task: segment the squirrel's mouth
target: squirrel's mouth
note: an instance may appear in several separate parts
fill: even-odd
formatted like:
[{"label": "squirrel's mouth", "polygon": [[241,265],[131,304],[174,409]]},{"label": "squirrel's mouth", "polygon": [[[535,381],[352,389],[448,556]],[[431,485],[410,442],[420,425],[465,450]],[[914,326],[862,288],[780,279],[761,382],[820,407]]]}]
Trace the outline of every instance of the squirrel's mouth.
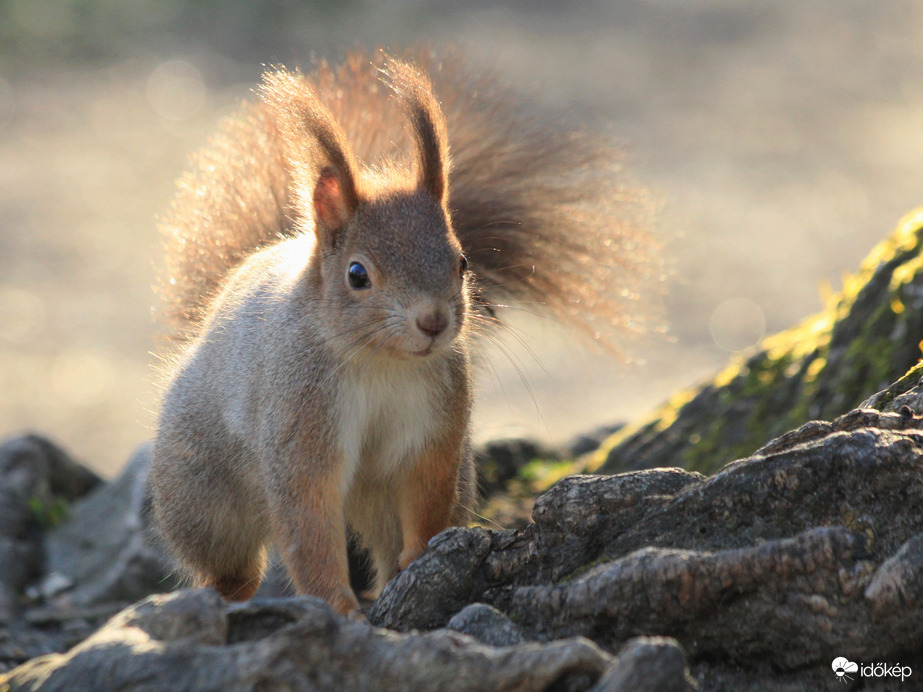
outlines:
[{"label": "squirrel's mouth", "polygon": [[433,345],[431,344],[424,349],[417,351],[412,351],[409,353],[413,356],[424,357],[432,353],[433,349]]}]

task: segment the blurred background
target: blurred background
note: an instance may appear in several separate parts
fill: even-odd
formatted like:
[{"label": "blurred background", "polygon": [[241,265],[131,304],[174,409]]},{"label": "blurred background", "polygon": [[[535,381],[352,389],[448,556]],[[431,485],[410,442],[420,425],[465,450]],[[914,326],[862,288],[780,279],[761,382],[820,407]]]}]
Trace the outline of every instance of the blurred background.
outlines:
[{"label": "blurred background", "polygon": [[554,443],[598,425],[638,418],[676,390],[708,377],[735,352],[808,316],[906,212],[923,202],[923,4],[910,0],[777,0],[771,3],[681,0],[453,2],[241,0],[0,0],[0,437],[30,429],[47,434],[103,475],[114,475],[138,443],[151,437],[157,403],[151,287],[159,256],[154,217],[170,200],[173,181],[222,117],[249,95],[265,63],[308,66],[311,56],[335,58],[347,49],[423,41],[459,44],[494,66],[509,82],[538,90],[549,107],[608,122],[626,146],[626,171],[660,202],[655,226],[672,269],[664,311],[671,333],[625,343],[633,362],[619,362],[541,320],[516,324],[534,353],[510,341],[512,359],[494,351],[482,380],[476,420],[477,439],[526,434]]}]

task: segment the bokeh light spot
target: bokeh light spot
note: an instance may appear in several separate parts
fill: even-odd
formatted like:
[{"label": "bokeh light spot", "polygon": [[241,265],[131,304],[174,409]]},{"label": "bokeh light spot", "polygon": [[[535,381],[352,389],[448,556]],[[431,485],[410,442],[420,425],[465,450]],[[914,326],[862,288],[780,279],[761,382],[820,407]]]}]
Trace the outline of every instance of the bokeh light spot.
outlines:
[{"label": "bokeh light spot", "polygon": [[51,372],[51,391],[58,402],[67,405],[85,405],[98,402],[110,395],[115,377],[113,369],[109,362],[96,353],[83,351],[64,352],[53,360]]},{"label": "bokeh light spot", "polygon": [[150,105],[159,116],[170,121],[180,121],[195,115],[205,102],[206,90],[200,72],[192,65],[185,61],[175,60],[162,63],[150,75],[147,86],[147,95]]},{"label": "bokeh light spot", "polygon": [[766,327],[765,315],[761,306],[750,300],[742,298],[735,298],[724,301],[718,305],[711,315],[709,327],[713,341],[721,349],[732,352],[749,348],[756,345],[764,336]]}]

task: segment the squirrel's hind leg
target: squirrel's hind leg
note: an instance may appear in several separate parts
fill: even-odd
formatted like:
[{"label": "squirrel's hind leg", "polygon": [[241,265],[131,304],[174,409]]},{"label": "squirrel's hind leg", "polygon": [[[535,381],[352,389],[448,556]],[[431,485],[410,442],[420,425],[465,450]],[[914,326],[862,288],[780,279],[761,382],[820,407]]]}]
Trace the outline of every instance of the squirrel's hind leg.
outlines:
[{"label": "squirrel's hind leg", "polygon": [[153,493],[154,511],[158,530],[179,565],[196,587],[213,587],[226,599],[240,601],[249,599],[259,587],[266,564],[266,543],[269,537],[269,528],[262,509],[263,503],[221,461],[224,457],[218,454],[208,454],[186,442],[172,444],[165,435],[156,441],[149,480]]},{"label": "squirrel's hind leg", "polygon": [[265,548],[261,548],[255,558],[248,563],[230,570],[225,570],[215,574],[207,574],[201,573],[195,577],[196,587],[211,587],[218,591],[225,599],[233,601],[245,601],[250,599],[259,588],[266,565],[266,553]]},{"label": "squirrel's hind leg", "polygon": [[249,600],[259,588],[267,564],[267,552],[261,536],[254,531],[252,526],[241,526],[231,521],[221,527],[221,522],[215,522],[207,528],[199,524],[200,531],[193,536],[185,530],[183,537],[171,536],[170,540],[179,563],[190,576],[195,587],[212,587],[228,600],[237,601]]}]

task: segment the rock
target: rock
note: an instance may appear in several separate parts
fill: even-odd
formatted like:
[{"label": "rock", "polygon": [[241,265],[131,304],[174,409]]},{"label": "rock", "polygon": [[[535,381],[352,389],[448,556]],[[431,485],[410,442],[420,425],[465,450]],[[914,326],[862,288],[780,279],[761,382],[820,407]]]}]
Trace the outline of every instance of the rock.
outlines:
[{"label": "rock", "polygon": [[466,605],[477,600],[475,594],[484,589],[480,575],[482,564],[492,545],[491,532],[484,529],[451,528],[430,540],[429,550],[416,561],[416,569],[404,571],[399,577],[400,586],[386,589],[368,611],[369,620],[377,625],[400,631],[415,629],[431,629],[445,625],[451,617]]},{"label": "rock", "polygon": [[516,477],[522,467],[535,460],[557,460],[561,458],[561,452],[534,440],[517,438],[490,441],[475,452],[478,471],[478,488],[486,499],[497,493],[506,491],[508,482]]},{"label": "rock", "polygon": [[475,603],[464,608],[450,619],[446,625],[446,629],[457,631],[473,637],[482,643],[492,646],[512,646],[521,644],[527,641],[520,628],[511,621],[508,617],[498,610],[485,604]]},{"label": "rock", "polygon": [[[860,405],[870,394],[889,386],[917,364],[921,356],[920,337],[923,332],[923,209],[905,216],[892,235],[873,249],[854,276],[845,278],[843,292],[829,299],[827,309],[796,327],[767,338],[756,350],[737,357],[711,381],[692,391],[680,392],[647,420],[627,426],[608,439],[586,464],[584,468],[610,473],[663,466],[675,466],[711,473],[730,461],[751,455],[763,443],[813,419],[833,419]],[[910,407],[921,411],[918,401]]]},{"label": "rock", "polygon": [[69,520],[52,529],[46,538],[47,554],[45,588],[50,580],[72,582],[73,588],[61,590],[51,598],[52,604],[59,608],[68,605],[82,606],[104,603],[129,603],[154,592],[169,590],[177,585],[171,562],[160,545],[152,527],[150,502],[147,485],[147,476],[150,460],[150,447],[146,445],[140,448],[121,475],[113,481],[102,486],[73,506]]},{"label": "rock", "polygon": [[628,641],[619,653],[617,660],[601,680],[592,688],[591,692],[614,692],[622,690],[640,692],[684,692],[698,689],[698,686],[689,674],[686,664],[684,652],[675,640],[663,637],[638,637]]},{"label": "rock", "polygon": [[45,438],[34,434],[8,439],[0,445],[0,671],[32,657],[71,646],[92,631],[90,625],[76,632],[76,628],[36,628],[25,620],[26,604],[24,599],[29,585],[42,575],[45,562],[45,531],[65,519],[74,501],[88,493],[103,482],[96,474],[74,461],[61,449]]},{"label": "rock", "polygon": [[316,599],[281,599],[230,607],[209,589],[154,596],[112,618],[101,630],[66,654],[56,654],[36,659],[0,678],[0,688],[15,691],[36,690],[70,692],[78,688],[102,692],[131,689],[168,689],[174,692],[219,690],[224,691],[264,689],[317,690],[515,690],[586,690],[604,675],[615,660],[586,639],[576,638],[550,643],[498,648],[485,646],[466,636],[445,630],[419,635],[402,635],[372,627],[367,623],[349,621]]},{"label": "rock", "polygon": [[26,435],[6,440],[0,447],[0,476],[4,488],[10,489],[24,497],[37,498],[49,504],[56,498],[69,502],[82,497],[102,483],[101,479],[92,471],[71,459],[63,450],[49,440],[37,435]]},{"label": "rock", "polygon": [[[673,468],[638,471],[612,476],[576,476],[564,479],[535,501],[533,525],[518,531],[454,528],[434,538],[428,551],[393,580],[368,612],[369,622],[350,622],[311,598],[269,598],[228,606],[210,591],[186,591],[151,598],[127,610],[73,648],[31,660],[0,676],[0,689],[218,689],[458,689],[671,690],[775,690],[831,687],[836,679],[829,666],[833,656],[896,663],[923,659],[923,420],[903,408],[896,413],[859,409],[830,422],[814,421],[767,443],[753,456],[731,464],[713,477]],[[28,609],[22,622],[2,634],[36,653],[72,644],[108,611],[64,607],[102,572],[73,570],[70,598]],[[104,532],[117,535],[127,523],[144,528],[143,453],[123,476],[75,505],[68,533],[56,528],[56,539],[88,540],[90,511],[82,503],[99,500],[110,523]],[[94,546],[113,565],[125,556],[125,541]],[[54,630],[57,638],[34,639],[39,629]],[[897,396],[913,396],[923,383],[918,382]]]},{"label": "rock", "polygon": [[[369,617],[387,626],[438,627],[452,620],[453,608],[467,601],[488,604],[505,614],[528,640],[551,641],[561,637],[586,636],[613,653],[637,635],[674,637],[694,661],[714,661],[700,677],[741,667],[822,676],[832,650],[864,660],[906,660],[911,653],[923,659],[923,542],[923,418],[859,409],[830,423],[813,422],[768,444],[753,457],[732,464],[712,478],[676,469],[640,471],[608,477],[581,476],[565,479],[536,501],[533,526],[517,532],[489,532],[458,529],[439,537],[431,549],[388,585]],[[439,574],[454,574],[441,599],[432,597]],[[418,598],[418,585],[427,584]]]},{"label": "rock", "polygon": [[[821,659],[826,651],[856,647],[857,631],[846,635],[848,628],[861,625],[852,610],[852,599],[842,597],[844,590],[861,591],[861,580],[872,570],[865,536],[834,527],[809,530],[794,538],[772,541],[750,548],[712,552],[647,548],[603,564],[563,584],[516,587],[495,596],[495,601],[522,629],[543,641],[578,635],[591,637],[611,651],[637,633],[672,633],[694,656],[717,655],[734,660],[766,660],[783,669],[792,669]],[[872,643],[872,635],[888,637],[889,653],[898,653],[900,644],[886,632],[874,633],[863,627],[866,640]],[[741,612],[740,601],[746,601],[745,612]]]},{"label": "rock", "polygon": [[41,530],[27,500],[13,488],[0,487],[0,565],[4,566],[0,572],[0,623],[10,621],[21,607],[21,597],[26,584],[40,573],[42,557]]},{"label": "rock", "polygon": [[897,412],[906,417],[912,417],[915,411],[923,413],[923,388],[919,387],[923,379],[923,362],[920,362],[900,379],[885,389],[872,396],[862,403],[859,407],[891,412]]},{"label": "rock", "polygon": [[624,427],[624,423],[617,423],[613,424],[600,426],[591,431],[579,434],[572,439],[565,447],[565,452],[566,456],[571,458],[587,454],[596,450],[609,438]]},{"label": "rock", "polygon": [[84,495],[103,481],[91,471],[75,462],[62,450],[48,440],[37,435],[27,435],[6,440],[0,447],[0,566],[0,621],[10,621],[21,606],[21,599],[26,585],[41,573],[44,558],[43,529],[65,517],[71,502]]}]

